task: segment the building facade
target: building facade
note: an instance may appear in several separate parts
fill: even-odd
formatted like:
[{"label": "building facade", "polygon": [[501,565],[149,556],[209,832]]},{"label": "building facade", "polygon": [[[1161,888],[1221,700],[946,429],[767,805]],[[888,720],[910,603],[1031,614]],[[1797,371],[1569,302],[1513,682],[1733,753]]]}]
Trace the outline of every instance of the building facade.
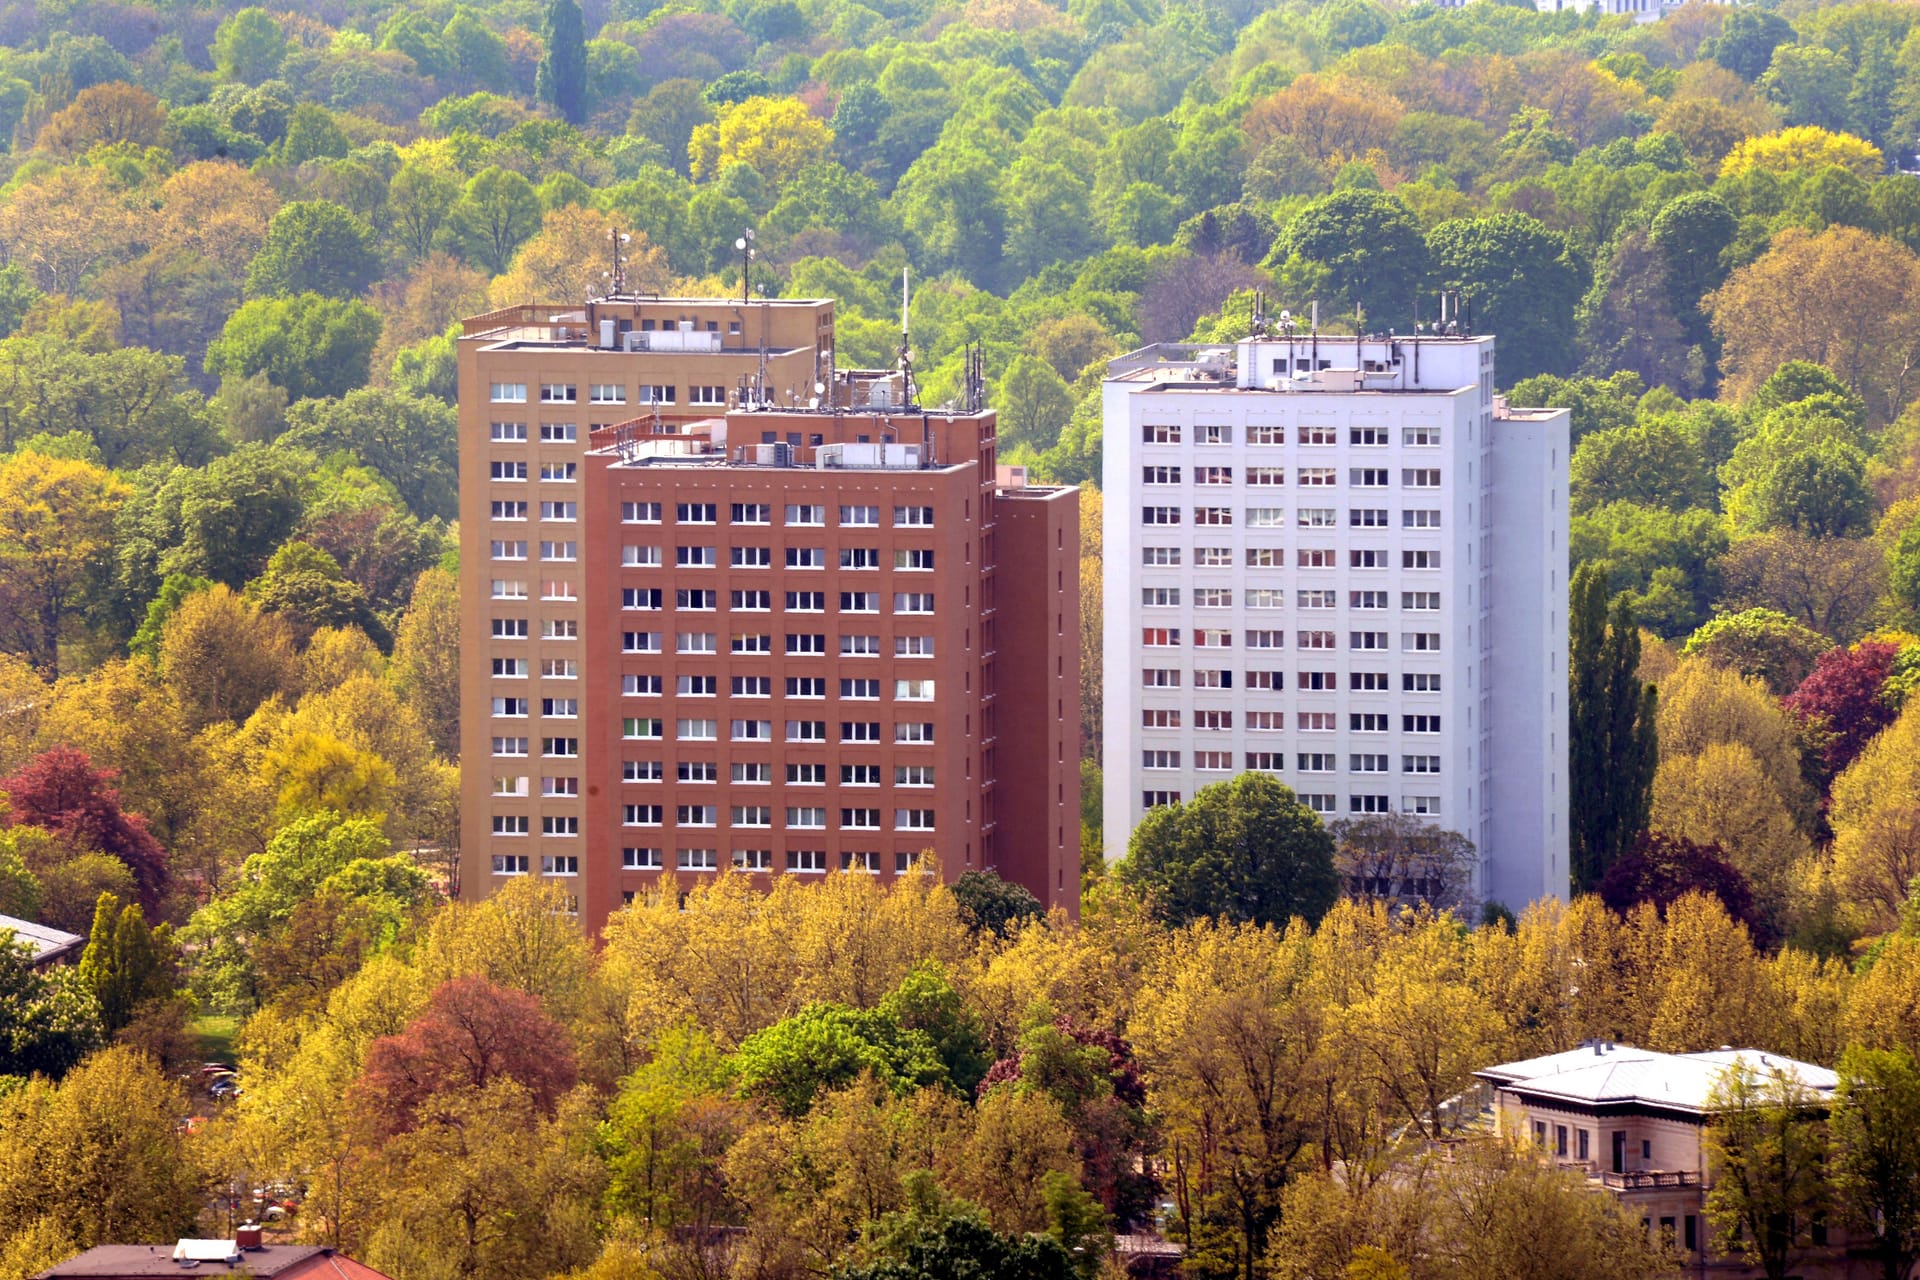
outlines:
[{"label": "building facade", "polygon": [[[598,313],[532,330],[484,317],[462,347],[463,759],[462,893],[480,897],[511,876],[547,876],[564,886],[590,928],[668,875],[678,883],[731,868],[763,878],[853,870],[891,878],[930,850],[945,877],[991,868],[1051,904],[1078,906],[1078,493],[1025,485],[996,467],[992,412],[927,412],[910,403],[902,378],[832,369],[831,331],[806,328],[824,313],[803,304],[788,318],[798,332],[771,342],[764,381],[758,348],[735,350],[724,331],[674,328],[674,335],[716,333],[701,365],[685,352],[637,350]],[[794,396],[762,392],[783,376],[796,382]],[[689,376],[703,379],[694,405],[683,396]]]},{"label": "building facade", "polygon": [[1254,338],[1232,346],[1156,345],[1111,362],[1104,388],[1104,829],[1112,858],[1147,810],[1249,769],[1277,774],[1326,819],[1396,811],[1464,834],[1477,849],[1474,896],[1513,906],[1567,894],[1566,752],[1567,411],[1510,409],[1494,396],[1492,337],[1369,338]]},{"label": "building facade", "polygon": [[[1715,1113],[1715,1091],[1731,1071],[1743,1072],[1759,1083],[1779,1075],[1804,1096],[1809,1107],[1824,1113],[1838,1084],[1834,1071],[1755,1049],[1666,1054],[1608,1041],[1590,1041],[1573,1050],[1484,1069],[1475,1073],[1490,1096],[1496,1133],[1529,1144],[1545,1158],[1586,1175],[1672,1244],[1689,1276],[1759,1277],[1760,1270],[1714,1249],[1704,1207],[1714,1176],[1703,1137]],[[1879,1274],[1842,1230],[1812,1225],[1810,1246],[1794,1264],[1794,1273],[1810,1280],[1835,1280]]]}]

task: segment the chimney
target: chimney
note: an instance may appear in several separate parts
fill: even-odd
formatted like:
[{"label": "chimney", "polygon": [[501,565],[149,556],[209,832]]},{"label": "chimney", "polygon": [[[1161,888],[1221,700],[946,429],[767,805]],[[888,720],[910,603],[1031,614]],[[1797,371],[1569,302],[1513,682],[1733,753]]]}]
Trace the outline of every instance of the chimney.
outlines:
[{"label": "chimney", "polygon": [[259,1250],[263,1248],[263,1232],[260,1225],[253,1223],[246,1223],[237,1227],[235,1233],[235,1245],[238,1250]]}]

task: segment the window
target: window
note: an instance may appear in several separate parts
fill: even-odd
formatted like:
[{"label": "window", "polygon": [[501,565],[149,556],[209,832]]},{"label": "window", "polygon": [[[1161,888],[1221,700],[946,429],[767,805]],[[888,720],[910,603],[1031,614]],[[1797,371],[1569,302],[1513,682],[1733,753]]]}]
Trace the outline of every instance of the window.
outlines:
[{"label": "window", "polygon": [[826,637],[822,634],[787,634],[785,638],[785,652],[790,655],[824,655],[826,651]]},{"label": "window", "polygon": [[772,867],[772,851],[764,849],[754,850],[734,850],[732,854],[733,866],[739,870],[753,872],[769,872]]},{"label": "window", "polygon": [[880,766],[868,764],[842,765],[841,770],[841,784],[845,786],[860,786],[864,787],[880,785]]},{"label": "window", "polygon": [[524,561],[527,557],[527,541],[493,540],[490,543],[490,559],[497,561]]},{"label": "window", "polygon": [[527,384],[499,383],[491,383],[490,388],[490,400],[494,403],[524,403],[527,399]]},{"label": "window", "polygon": [[1225,629],[1211,628],[1199,628],[1194,630],[1194,648],[1232,648],[1232,632]]},{"label": "window", "polygon": [[1232,468],[1228,466],[1201,466],[1195,468],[1195,484],[1200,485],[1231,485],[1233,478]]},{"label": "window", "polygon": [[1176,729],[1181,727],[1183,713],[1178,709],[1164,709],[1148,708],[1142,710],[1142,728]]},{"label": "window", "polygon": [[659,870],[663,868],[662,851],[657,848],[628,847],[622,849],[622,870],[634,871]]},{"label": "window", "polygon": [[1330,426],[1302,426],[1299,443],[1308,446],[1330,446],[1338,443],[1337,429]]},{"label": "window", "polygon": [[630,588],[622,588],[622,610],[643,611],[656,611],[662,608],[663,592],[660,588]]},{"label": "window", "polygon": [[900,808],[895,810],[894,829],[906,831],[931,831],[935,829],[935,810],[929,809]]},{"label": "window", "polygon": [[1250,650],[1266,650],[1281,649],[1285,647],[1284,632],[1279,630],[1248,630],[1245,634],[1245,646]]},{"label": "window", "polygon": [[1284,672],[1273,670],[1248,670],[1245,674],[1246,688],[1265,691],[1281,691],[1285,689]]},{"label": "window", "polygon": [[1386,468],[1351,468],[1350,473],[1350,484],[1355,487],[1364,488],[1386,488],[1389,482],[1389,474]]},{"label": "window", "polygon": [[622,781],[628,783],[661,782],[663,777],[662,763],[657,760],[629,760],[623,761]]},{"label": "window", "polygon": [[1182,428],[1175,424],[1144,424],[1142,428],[1142,444],[1180,444],[1182,440]]},{"label": "window", "polygon": [[1149,809],[1181,803],[1181,793],[1177,791],[1159,790],[1148,790],[1142,792],[1142,807]]},{"label": "window", "polygon": [[1406,774],[1437,774],[1441,771],[1440,764],[1440,757],[1436,755],[1404,755],[1402,759],[1402,772]]},{"label": "window", "polygon": [[1436,611],[1440,609],[1440,592],[1425,591],[1427,592],[1403,592],[1401,599],[1403,609],[1419,611]]},{"label": "window", "polygon": [[717,853],[714,849],[703,848],[699,849],[680,849],[676,851],[676,861],[678,869],[690,871],[716,871],[718,867]]},{"label": "window", "polygon": [[771,568],[771,549],[766,547],[743,547],[735,546],[730,550],[730,562],[733,568]]},{"label": "window", "polygon": [[844,570],[875,570],[881,567],[879,550],[875,548],[843,548],[840,552],[840,567]]},{"label": "window", "polygon": [[1377,813],[1386,813],[1391,811],[1390,799],[1387,795],[1371,794],[1351,794],[1349,798],[1349,812],[1362,814]]},{"label": "window", "polygon": [[1255,425],[1249,424],[1247,434],[1247,444],[1255,446],[1277,446],[1285,443],[1285,430],[1283,426],[1275,425]]},{"label": "window", "polygon": [[826,773],[827,765],[816,763],[791,764],[786,765],[786,777],[789,785],[810,785],[814,786],[825,785],[827,778]]},{"label": "window", "polygon": [[1349,759],[1349,771],[1358,774],[1382,774],[1389,772],[1389,757],[1384,754],[1352,754]]},{"label": "window", "polygon": [[893,610],[895,614],[932,614],[935,610],[935,595],[930,592],[910,592],[906,593],[894,593]]},{"label": "window", "polygon": [[1388,634],[1384,632],[1357,631],[1349,633],[1349,649],[1356,651],[1374,651],[1388,649]]},{"label": "window", "polygon": [[789,526],[825,526],[825,506],[817,504],[787,504],[785,508],[785,524]]},{"label": "window", "polygon": [[577,816],[556,816],[550,815],[542,818],[542,836],[563,837],[577,837],[579,833],[579,820]]},{"label": "window", "polygon": [[1222,710],[1196,710],[1194,714],[1194,729],[1201,731],[1230,731],[1233,727],[1233,712]]},{"label": "window", "polygon": [[785,739],[789,742],[825,742],[827,738],[826,722],[815,720],[787,720],[785,724]]},{"label": "window", "polygon": [[643,404],[674,404],[676,399],[676,389],[674,385],[652,384],[638,387],[638,403]]},{"label": "window", "polygon": [[712,761],[680,761],[676,769],[677,780],[684,783],[712,784],[716,781],[716,768]]},{"label": "window", "polygon": [[1300,589],[1297,593],[1297,606],[1301,609],[1331,609],[1337,607],[1338,592],[1330,589]]},{"label": "window", "polygon": [[1285,713],[1269,711],[1249,711],[1246,717],[1246,727],[1249,731],[1262,732],[1280,732],[1285,730]]},{"label": "window", "polygon": [[1141,604],[1147,607],[1177,607],[1180,603],[1180,589],[1176,587],[1146,587],[1141,590]]},{"label": "window", "polygon": [[1141,523],[1145,526],[1177,526],[1181,524],[1181,513],[1178,507],[1148,506],[1142,508]]},{"label": "window", "polygon": [[558,403],[571,404],[577,402],[577,387],[569,384],[542,384],[540,398],[542,403]]},{"label": "window", "polygon": [[717,607],[717,592],[712,589],[677,589],[676,595],[675,609],[687,611],[714,611]]},{"label": "window", "polygon": [[1284,485],[1285,481],[1284,467],[1249,467],[1246,471],[1246,483],[1251,486],[1275,487]]},{"label": "window", "polygon": [[680,805],[676,807],[676,826],[684,828],[689,827],[711,827],[717,825],[717,805]]},{"label": "window", "polygon": [[881,683],[878,679],[864,678],[843,678],[840,682],[840,695],[841,699],[864,700],[876,700],[880,697]]},{"label": "window", "polygon": [[1297,648],[1305,650],[1333,649],[1337,647],[1335,633],[1330,631],[1299,631],[1297,635]]},{"label": "window", "polygon": [[931,679],[901,679],[895,681],[895,689],[894,696],[896,701],[929,701],[935,698],[935,682]]},{"label": "window", "polygon": [[515,678],[525,678],[528,672],[528,661],[523,658],[493,658],[491,662],[491,674],[496,677]]},{"label": "window", "polygon": [[1403,447],[1429,447],[1438,446],[1441,442],[1440,429],[1436,426],[1411,426],[1403,428]]},{"label": "window", "polygon": [[840,827],[844,830],[878,830],[881,826],[881,816],[879,808],[843,808],[840,812]]},{"label": "window", "polygon": [[1232,767],[1232,754],[1226,751],[1195,751],[1194,756],[1194,769],[1201,771],[1230,771]]},{"label": "window", "polygon": [[1358,548],[1349,550],[1349,567],[1359,569],[1382,569],[1387,567],[1387,553],[1381,549]]},{"label": "window", "polygon": [[540,466],[539,479],[544,482],[555,483],[573,483],[576,478],[576,464],[572,462],[542,462]]},{"label": "window", "polygon": [[934,523],[934,508],[930,506],[896,506],[893,511],[893,522],[896,527],[931,527]]},{"label": "window", "polygon": [[1402,528],[1441,528],[1441,512],[1436,509],[1410,509],[1402,511]]},{"label": "window", "polygon": [[1200,547],[1195,549],[1195,565],[1199,567],[1231,567],[1233,563],[1233,556],[1231,547]]},{"label": "window", "polygon": [[880,512],[878,506],[854,505],[844,505],[839,508],[839,522],[840,526],[859,527],[878,527],[880,523]]},{"label": "window", "polygon": [[499,875],[526,875],[529,871],[529,856],[524,854],[493,854],[491,859],[493,873]]},{"label": "window", "polygon": [[627,653],[661,653],[662,638],[661,633],[651,632],[622,632],[622,652]]},{"label": "window", "polygon": [[1202,424],[1196,426],[1195,443],[1204,446],[1223,446],[1232,444],[1233,435],[1231,426],[1222,424]]},{"label": "window", "polygon": [[497,776],[493,778],[492,794],[496,796],[517,797],[525,797],[529,795],[529,779],[524,776]]},{"label": "window", "polygon": [[541,716],[552,718],[577,718],[579,703],[577,698],[543,698]]},{"label": "window", "polygon": [[1350,608],[1366,610],[1380,610],[1388,607],[1389,592],[1381,591],[1353,591],[1349,593]]},{"label": "window", "polygon": [[736,525],[766,525],[771,523],[771,505],[766,503],[733,503],[730,509],[730,523]]},{"label": "window", "polygon": [[1404,732],[1437,734],[1441,732],[1441,719],[1440,715],[1410,714],[1402,716],[1402,728]]},{"label": "window", "polygon": [[526,580],[492,579],[490,585],[490,594],[492,599],[527,599],[528,588]]},{"label": "window", "polygon": [[1296,755],[1297,771],[1309,773],[1333,773],[1336,768],[1336,757],[1331,753],[1300,753]]},{"label": "window", "polygon": [[1151,465],[1142,467],[1142,485],[1172,485],[1181,483],[1183,468],[1176,466]]},{"label": "window", "polygon": [[1270,772],[1277,772],[1284,768],[1284,753],[1266,752],[1247,752],[1244,757],[1246,769]]},{"label": "window", "polygon": [[717,739],[718,722],[712,719],[684,718],[677,721],[676,732],[676,739],[683,741],[712,741]]},{"label": "window", "polygon": [[590,384],[589,402],[595,404],[623,404],[627,401],[625,387],[619,384]]},{"label": "window", "polygon": [[1386,672],[1355,672],[1350,678],[1350,688],[1357,691],[1385,692],[1389,690],[1389,678]]},{"label": "window", "polygon": [[1331,487],[1337,484],[1337,469],[1330,467],[1303,467],[1298,469],[1297,482],[1301,487]]},{"label": "window", "polygon": [[497,814],[492,816],[492,834],[499,837],[525,836],[529,834],[529,818],[525,815],[503,815]]},{"label": "window", "polygon": [[1410,632],[1402,634],[1402,650],[1408,652],[1438,652],[1441,647],[1441,633]]},{"label": "window", "polygon": [[661,522],[662,504],[658,502],[622,502],[622,523],[656,524]]},{"label": "window", "polygon": [[935,741],[934,726],[930,723],[896,723],[895,728],[894,741],[898,744],[930,744]]},{"label": "window", "polygon": [[840,612],[845,613],[860,613],[871,614],[879,612],[879,592],[840,592]]},{"label": "window", "polygon": [[1384,509],[1354,508],[1349,511],[1349,527],[1366,528],[1383,528],[1388,526],[1388,512]]},{"label": "window", "polygon": [[525,757],[528,753],[528,738],[508,736],[491,738],[491,754],[496,757]]},{"label": "window", "polygon": [[490,426],[490,440],[495,443],[505,443],[524,442],[528,439],[526,423],[492,422]]},{"label": "window", "polygon": [[1231,526],[1233,522],[1231,508],[1211,506],[1201,507],[1197,505],[1194,509],[1194,523],[1198,526]]},{"label": "window", "polygon": [[717,503],[690,502],[676,504],[676,522],[683,525],[704,524],[713,524],[717,522]]},{"label": "window", "polygon": [[764,634],[751,634],[741,633],[732,635],[730,642],[730,652],[737,654],[771,654],[771,636]]},{"label": "window", "polygon": [[641,568],[658,567],[662,564],[661,548],[657,546],[624,545],[622,549],[622,568]]},{"label": "window", "polygon": [[931,549],[899,549],[894,552],[894,568],[899,571],[932,571],[935,567],[935,552]]},{"label": "window", "polygon": [[878,874],[880,867],[880,854],[876,851],[848,851],[841,854],[840,865],[843,871],[862,871],[872,874]]},{"label": "window", "polygon": [[1438,488],[1441,484],[1441,471],[1437,468],[1403,468],[1401,474],[1403,488]]},{"label": "window", "polygon": [[1403,691],[1412,692],[1441,692],[1441,677],[1439,673],[1403,673],[1402,682]]},{"label": "window", "polygon": [[503,521],[523,521],[527,520],[528,504],[524,501],[493,501],[491,505],[491,519]]},{"label": "window", "polygon": [[1436,570],[1440,568],[1440,550],[1412,550],[1402,550],[1402,569]]},{"label": "window", "polygon": [[1351,732],[1374,733],[1384,733],[1389,731],[1389,716],[1381,713],[1351,713],[1349,717],[1349,728]]},{"label": "window", "polygon": [[1177,547],[1142,547],[1142,565],[1149,567],[1179,567],[1182,562],[1182,549]]},{"label": "window", "polygon": [[935,784],[935,768],[931,765],[896,765],[894,781],[896,786],[914,788],[932,788]]},{"label": "window", "polygon": [[540,440],[544,443],[575,443],[577,438],[576,425],[572,423],[542,423],[540,427]]},{"label": "window", "polygon": [[1296,521],[1297,527],[1310,528],[1331,528],[1337,526],[1337,510],[1332,508],[1302,508],[1297,511]]},{"label": "window", "polygon": [[823,591],[790,591],[785,594],[785,609],[790,612],[825,612],[826,595]]},{"label": "window", "polygon": [[1182,674],[1178,669],[1147,668],[1142,671],[1142,687],[1151,688],[1177,688],[1181,686]]},{"label": "window", "polygon": [[510,482],[526,481],[528,474],[528,464],[524,461],[515,461],[495,460],[490,463],[490,478],[495,481]]},{"label": "window", "polygon": [[541,557],[543,561],[571,562],[577,560],[577,542],[570,540],[564,541],[542,541],[541,546]]},{"label": "window", "polygon": [[827,692],[827,683],[825,677],[787,677],[785,686],[787,696],[792,698],[821,699],[825,697]]},{"label": "window", "polygon": [[541,599],[551,601],[572,600],[577,598],[573,584],[570,580],[561,579],[557,580],[542,579]]},{"label": "window", "polygon": [[717,565],[717,548],[710,546],[691,546],[684,545],[676,547],[676,566],[694,568],[711,568]]},{"label": "window", "polygon": [[658,718],[646,717],[623,717],[622,722],[622,737],[626,740],[657,740],[663,737],[663,721]]},{"label": "window", "polygon": [[730,591],[730,608],[735,611],[768,612],[771,608],[771,592],[764,589],[749,589]]},{"label": "window", "polygon": [[1248,527],[1257,528],[1279,528],[1285,525],[1284,507],[1251,507],[1246,510],[1246,522]]},{"label": "window", "polygon": [[786,566],[790,569],[823,569],[825,565],[825,553],[823,548],[811,547],[788,547],[786,553]]},{"label": "window", "polygon": [[1383,446],[1388,444],[1388,433],[1384,428],[1372,427],[1358,427],[1350,430],[1349,437],[1350,445],[1366,447]]},{"label": "window", "polygon": [[1437,816],[1440,812],[1440,797],[1436,795],[1407,795],[1402,797],[1402,812],[1410,815],[1427,816]]},{"label": "window", "polygon": [[496,697],[491,700],[492,715],[496,717],[511,718],[525,718],[528,714],[528,699],[517,697]]},{"label": "window", "polygon": [[1231,608],[1233,601],[1233,591],[1228,588],[1197,588],[1194,593],[1194,604],[1196,608]]},{"label": "window", "polygon": [[1302,691],[1332,691],[1338,688],[1338,676],[1336,672],[1320,671],[1302,671],[1298,673],[1298,688]]},{"label": "window", "polygon": [[1316,549],[1302,548],[1297,550],[1296,561],[1298,567],[1309,568],[1336,568],[1336,553],[1331,549],[1318,548]]}]

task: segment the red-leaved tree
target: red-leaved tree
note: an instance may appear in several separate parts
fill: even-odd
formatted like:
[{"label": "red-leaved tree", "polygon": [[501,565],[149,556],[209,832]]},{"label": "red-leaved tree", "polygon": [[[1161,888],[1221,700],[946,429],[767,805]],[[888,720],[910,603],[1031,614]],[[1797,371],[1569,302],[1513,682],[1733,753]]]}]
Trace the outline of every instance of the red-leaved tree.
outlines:
[{"label": "red-leaved tree", "polygon": [[400,1033],[378,1039],[370,1046],[358,1087],[363,1103],[385,1131],[399,1134],[412,1128],[420,1108],[436,1094],[456,1089],[481,1089],[497,1079],[510,1078],[525,1087],[541,1112],[551,1116],[559,1098],[577,1082],[576,1058],[567,1033],[529,994],[497,986],[478,975],[448,980],[433,993],[425,1010]]},{"label": "red-leaved tree", "polygon": [[1813,670],[1783,702],[1788,711],[1819,736],[1822,761],[1829,779],[1845,769],[1874,736],[1892,722],[1896,710],[1882,695],[1899,647],[1889,642],[1864,641],[1850,648],[1840,645],[1819,657]]},{"label": "red-leaved tree", "polygon": [[1755,907],[1749,883],[1741,871],[1726,861],[1718,843],[1701,844],[1658,831],[1643,833],[1631,850],[1613,863],[1595,888],[1608,909],[1623,915],[1640,902],[1651,902],[1662,915],[1672,903],[1689,892],[1704,892],[1718,899],[1730,917],[1746,925],[1756,944],[1766,948],[1774,942],[1772,931]]},{"label": "red-leaved tree", "polygon": [[0,793],[5,793],[11,805],[8,823],[49,829],[75,850],[101,852],[121,860],[132,872],[143,909],[152,918],[165,892],[168,878],[168,856],[140,814],[122,811],[118,790],[112,784],[118,772],[94,768],[85,753],[59,745],[31,759],[14,773],[0,779]]}]

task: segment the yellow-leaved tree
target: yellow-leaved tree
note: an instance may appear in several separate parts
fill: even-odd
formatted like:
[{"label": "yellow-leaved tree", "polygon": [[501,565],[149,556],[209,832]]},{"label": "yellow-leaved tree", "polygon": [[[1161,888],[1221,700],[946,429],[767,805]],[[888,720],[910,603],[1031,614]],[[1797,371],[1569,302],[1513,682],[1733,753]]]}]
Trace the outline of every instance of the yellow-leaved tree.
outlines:
[{"label": "yellow-leaved tree", "polygon": [[1834,831],[1834,873],[1844,896],[1856,903],[1874,931],[1894,926],[1916,876],[1920,876],[1920,700],[1910,698],[1900,718],[1874,738],[1833,784],[1830,816]]},{"label": "yellow-leaved tree", "polygon": [[732,164],[746,163],[777,189],[809,165],[828,156],[833,142],[833,131],[796,99],[785,97],[755,97],[726,107],[717,120],[695,127],[689,143],[689,162],[695,180],[713,179]]},{"label": "yellow-leaved tree", "polygon": [[496,308],[527,304],[574,304],[612,291],[606,275],[611,269],[613,246],[610,236],[618,229],[632,238],[622,246],[626,287],[630,291],[661,291],[670,279],[664,252],[650,244],[643,233],[616,227],[610,215],[575,204],[548,211],[539,232],[520,246],[508,271],[493,281],[488,296]]},{"label": "yellow-leaved tree", "polygon": [[0,647],[24,655],[49,674],[57,674],[62,634],[87,601],[85,589],[104,569],[112,546],[114,518],[132,489],[106,468],[82,461],[25,450],[0,463]]},{"label": "yellow-leaved tree", "polygon": [[1838,165],[1869,181],[1878,176],[1883,168],[1883,154],[1872,143],[1853,135],[1813,126],[1797,126],[1741,140],[1728,151],[1721,164],[1721,176],[1735,177],[1754,169],[1776,174],[1815,173],[1830,165]]}]

